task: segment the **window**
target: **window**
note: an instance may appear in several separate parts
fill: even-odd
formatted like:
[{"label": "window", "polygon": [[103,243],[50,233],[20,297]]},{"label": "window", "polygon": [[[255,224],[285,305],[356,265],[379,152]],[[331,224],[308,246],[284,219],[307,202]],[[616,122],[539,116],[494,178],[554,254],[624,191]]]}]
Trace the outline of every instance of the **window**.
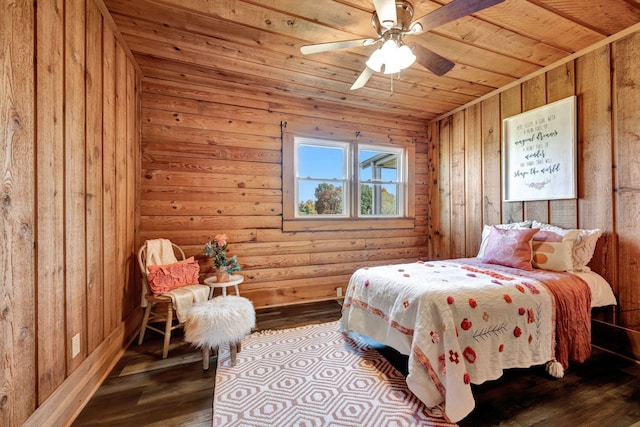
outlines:
[{"label": "window", "polygon": [[359,182],[359,211],[361,216],[399,216],[404,214],[403,179],[403,150],[396,148],[382,148],[370,146],[360,146],[358,150]]},{"label": "window", "polygon": [[[366,220],[376,220],[376,226],[370,224],[368,228],[404,228],[402,219],[407,219],[414,208],[407,203],[409,190],[413,191],[413,186],[408,184],[408,159],[413,156],[413,147],[406,147],[324,139],[315,137],[303,137],[290,135],[286,138],[283,163],[284,177],[284,229],[301,230],[317,227],[324,229],[341,229],[364,228]],[[286,221],[298,222],[297,226],[287,226]],[[383,225],[381,220],[400,220]],[[409,226],[414,227],[412,218]],[[344,224],[350,221],[351,225]]]},{"label": "window", "polygon": [[297,217],[314,216],[339,216],[343,217],[349,215],[349,178],[350,174],[349,161],[349,144],[336,142],[325,142],[313,140],[296,138],[295,147],[296,185]]}]

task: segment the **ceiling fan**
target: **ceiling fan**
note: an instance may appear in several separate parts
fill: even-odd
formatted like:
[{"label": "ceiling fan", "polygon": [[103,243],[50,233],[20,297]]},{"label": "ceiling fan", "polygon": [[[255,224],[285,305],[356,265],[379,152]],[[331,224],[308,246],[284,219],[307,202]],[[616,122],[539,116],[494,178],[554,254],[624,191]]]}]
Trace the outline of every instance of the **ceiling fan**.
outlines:
[{"label": "ceiling fan", "polygon": [[409,45],[404,43],[404,37],[422,33],[444,24],[503,2],[505,0],[454,0],[438,9],[423,16],[412,22],[414,10],[412,4],[407,0],[373,0],[375,10],[372,16],[372,25],[376,31],[378,37],[306,45],[299,48],[304,55],[342,49],[373,45],[379,42],[383,42],[382,46],[373,52],[366,62],[367,66],[350,88],[352,90],[363,88],[375,71],[387,74],[395,74],[416,62],[437,75],[442,76],[452,69],[455,64],[442,56],[419,44],[413,43]]}]

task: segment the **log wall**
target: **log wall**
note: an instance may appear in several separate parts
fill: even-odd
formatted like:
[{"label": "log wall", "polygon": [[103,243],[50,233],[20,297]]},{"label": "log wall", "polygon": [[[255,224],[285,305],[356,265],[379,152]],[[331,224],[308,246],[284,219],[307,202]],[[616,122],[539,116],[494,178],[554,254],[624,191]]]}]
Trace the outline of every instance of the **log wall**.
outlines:
[{"label": "log wall", "polygon": [[[178,67],[173,61],[138,57],[145,74],[142,87],[142,156],[139,245],[149,238],[165,237],[180,245],[200,262],[203,279],[213,273],[211,261],[202,254],[206,241],[217,234],[226,233],[229,238],[229,255],[238,255],[246,280],[239,291],[258,307],[292,304],[336,298],[338,286],[343,292],[352,273],[361,266],[416,260],[426,255],[426,201],[428,186],[425,123],[409,119],[392,119],[374,110],[367,111],[307,102],[298,98],[275,94],[217,79],[184,66],[179,75],[167,71]],[[323,224],[324,231],[283,232],[283,132],[362,141],[385,142],[416,147],[414,198],[416,209],[411,228],[389,228],[390,219],[384,228],[336,228]]]},{"label": "log wall", "polygon": [[[135,195],[139,156],[138,88],[139,71],[101,1],[52,0],[36,2],[20,0],[2,3],[0,10],[0,173],[3,182],[0,191],[0,264],[4,269],[0,289],[0,349],[3,358],[0,373],[0,426],[38,425],[66,425],[99,385],[128,343],[125,320],[135,315],[135,295],[140,295],[131,272],[136,214]],[[77,337],[77,356],[74,351],[73,338]]]},{"label": "log wall", "polygon": [[[479,238],[483,224],[490,224],[535,219],[567,228],[599,228],[605,232],[598,243],[591,267],[610,282],[619,301],[619,323],[629,327],[640,327],[640,288],[638,284],[640,249],[640,166],[638,162],[640,141],[637,131],[640,120],[640,34],[634,34],[602,46],[569,62],[520,83],[481,102],[458,111],[430,125],[430,169],[439,173],[431,189],[429,241],[430,257],[438,259],[453,257],[475,256],[479,247]],[[502,119],[573,95],[577,95],[578,157],[578,199],[502,203],[500,169]]]}]

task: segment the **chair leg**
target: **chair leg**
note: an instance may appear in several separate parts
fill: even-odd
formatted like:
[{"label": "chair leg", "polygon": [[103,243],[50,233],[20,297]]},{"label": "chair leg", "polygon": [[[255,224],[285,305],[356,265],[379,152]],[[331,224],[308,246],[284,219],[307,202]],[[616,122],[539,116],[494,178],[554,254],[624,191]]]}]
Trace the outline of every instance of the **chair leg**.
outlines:
[{"label": "chair leg", "polygon": [[138,345],[142,345],[143,341],[147,327],[148,322],[152,306],[152,302],[148,302],[146,307],[145,310],[141,327],[139,334],[139,336]]},{"label": "chair leg", "polygon": [[236,362],[236,358],[238,350],[238,343],[230,343],[231,364],[233,366],[235,366]]},{"label": "chair leg", "polygon": [[168,353],[171,335],[171,331],[173,314],[172,304],[168,302],[168,306],[166,316],[167,316],[165,325],[164,340],[162,358],[165,359],[168,357]]},{"label": "chair leg", "polygon": [[206,346],[202,348],[202,356],[203,370],[205,370],[205,371],[209,369],[210,349],[208,346]]}]

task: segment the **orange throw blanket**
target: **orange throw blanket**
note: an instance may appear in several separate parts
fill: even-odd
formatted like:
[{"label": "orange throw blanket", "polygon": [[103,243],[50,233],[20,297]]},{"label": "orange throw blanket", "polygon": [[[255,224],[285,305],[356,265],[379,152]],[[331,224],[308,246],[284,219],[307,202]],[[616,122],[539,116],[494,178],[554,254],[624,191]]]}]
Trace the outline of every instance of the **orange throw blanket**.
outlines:
[{"label": "orange throw blanket", "polygon": [[[569,360],[582,363],[591,355],[591,295],[588,285],[579,277],[571,273],[559,272],[537,269],[529,271],[500,266],[491,264],[491,268],[497,270],[503,270],[506,274],[523,276],[540,281],[554,298],[556,333],[556,359],[566,370]],[[483,265],[480,261],[474,258],[457,260],[474,266]]]}]

